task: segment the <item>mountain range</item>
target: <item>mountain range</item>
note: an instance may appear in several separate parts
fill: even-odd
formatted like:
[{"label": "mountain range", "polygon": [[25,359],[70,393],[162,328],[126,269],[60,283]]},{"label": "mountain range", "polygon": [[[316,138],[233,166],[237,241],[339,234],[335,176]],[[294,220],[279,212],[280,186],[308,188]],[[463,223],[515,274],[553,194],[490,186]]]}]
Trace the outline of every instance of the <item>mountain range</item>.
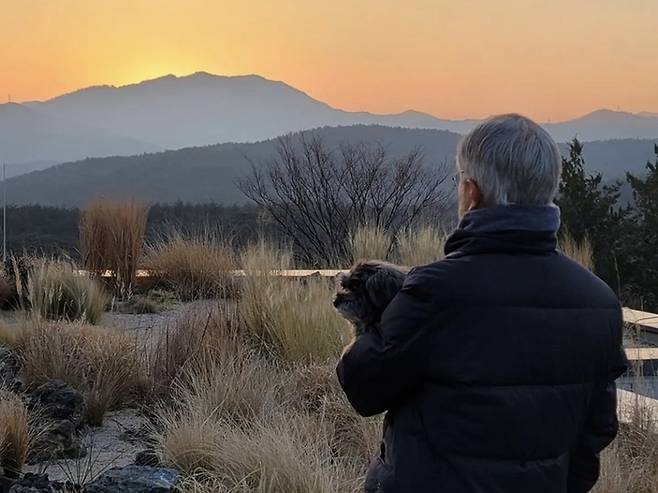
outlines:
[{"label": "mountain range", "polygon": [[[450,120],[415,111],[386,115],[346,111],[332,107],[287,84],[254,75],[228,77],[199,72],[188,76],[178,77],[172,75],[125,86],[94,86],[40,102],[10,103],[0,105],[0,161],[7,162],[9,175],[13,176],[49,167],[53,164],[96,157],[123,156],[223,143],[243,143],[263,141],[291,132],[329,126],[378,125],[393,127],[433,129],[462,134],[481,121],[476,119]],[[544,125],[557,141],[565,142],[577,136],[583,141],[615,139],[658,139],[658,114],[646,112],[636,114],[609,110],[599,110],[577,119]]]},{"label": "mountain range", "polygon": [[[277,139],[272,139],[254,143],[227,143],[125,157],[92,158],[58,165],[12,178],[8,182],[8,201],[14,204],[36,204],[63,206],[83,206],[92,199],[99,196],[116,199],[135,198],[146,201],[170,203],[180,201],[199,203],[212,201],[226,204],[243,203],[247,201],[235,184],[237,178],[249,172],[251,163],[259,164],[273,157],[276,153]],[[428,165],[452,165],[459,134],[443,130],[410,129],[373,125],[326,127],[308,131],[306,135],[320,137],[329,148],[336,148],[342,144],[363,142],[385,146],[391,157],[398,157],[416,148],[421,149]],[[622,177],[625,172],[642,173],[647,161],[654,158],[654,139],[622,139],[616,140],[589,142],[583,146],[588,171],[601,173],[608,179]],[[560,144],[562,154],[568,153],[568,145]]]}]

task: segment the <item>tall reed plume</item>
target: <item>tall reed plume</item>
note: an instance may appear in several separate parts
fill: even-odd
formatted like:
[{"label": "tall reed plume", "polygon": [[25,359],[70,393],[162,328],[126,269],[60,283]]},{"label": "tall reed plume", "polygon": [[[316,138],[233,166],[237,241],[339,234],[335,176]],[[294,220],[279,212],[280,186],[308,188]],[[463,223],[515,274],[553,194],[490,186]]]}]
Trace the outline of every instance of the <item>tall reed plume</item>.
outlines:
[{"label": "tall reed plume", "polygon": [[148,206],[134,201],[122,202],[115,202],[99,199],[94,201],[83,211],[80,221],[80,246],[84,265],[86,269],[98,276],[102,275],[106,270],[110,270],[113,275],[114,287],[116,294],[124,298],[130,295],[134,286],[137,269],[142,253],[149,208]]}]

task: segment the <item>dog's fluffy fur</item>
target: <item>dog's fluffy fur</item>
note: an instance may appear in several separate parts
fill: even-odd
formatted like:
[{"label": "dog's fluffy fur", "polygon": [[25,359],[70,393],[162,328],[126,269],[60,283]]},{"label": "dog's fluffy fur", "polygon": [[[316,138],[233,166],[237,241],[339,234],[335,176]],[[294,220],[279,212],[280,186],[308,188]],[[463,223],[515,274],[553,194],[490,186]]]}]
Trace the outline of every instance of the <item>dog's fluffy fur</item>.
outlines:
[{"label": "dog's fluffy fur", "polygon": [[394,265],[383,261],[370,260],[357,262],[348,273],[338,276],[337,289],[333,304],[337,311],[353,325],[355,337],[377,328],[380,322],[382,313],[402,287],[408,268]]}]

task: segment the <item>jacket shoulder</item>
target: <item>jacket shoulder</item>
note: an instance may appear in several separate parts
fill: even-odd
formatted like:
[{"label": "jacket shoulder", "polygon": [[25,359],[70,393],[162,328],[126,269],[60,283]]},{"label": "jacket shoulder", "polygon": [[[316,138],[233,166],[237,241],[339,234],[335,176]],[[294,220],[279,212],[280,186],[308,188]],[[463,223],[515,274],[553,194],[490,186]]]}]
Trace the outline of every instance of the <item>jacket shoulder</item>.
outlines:
[{"label": "jacket shoulder", "polygon": [[405,289],[415,296],[437,304],[502,305],[533,306],[551,308],[593,308],[620,309],[619,301],[613,290],[596,275],[557,251],[542,255],[501,255],[497,254],[450,257],[411,269],[405,281]]}]

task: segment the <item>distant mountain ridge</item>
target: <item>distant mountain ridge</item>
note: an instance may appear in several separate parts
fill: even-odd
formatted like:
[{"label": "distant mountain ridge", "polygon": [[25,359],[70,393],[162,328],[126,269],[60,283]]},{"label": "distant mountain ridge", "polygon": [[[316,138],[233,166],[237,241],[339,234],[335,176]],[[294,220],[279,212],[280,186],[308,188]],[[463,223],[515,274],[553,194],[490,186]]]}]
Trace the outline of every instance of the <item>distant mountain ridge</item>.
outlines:
[{"label": "distant mountain ridge", "polygon": [[[99,196],[117,199],[135,198],[146,201],[168,203],[183,201],[196,203],[217,202],[226,204],[243,203],[246,199],[235,186],[235,179],[249,172],[250,162],[259,163],[275,156],[277,139],[252,143],[228,143],[126,157],[93,158],[59,165],[13,178],[8,181],[8,200],[14,204],[36,204],[62,206],[83,206],[92,199]],[[340,144],[364,142],[386,146],[391,156],[400,156],[416,148],[421,150],[428,164],[447,163],[451,169],[459,134],[442,130],[396,128],[372,125],[359,125],[346,127],[327,127],[309,131],[307,135],[320,137],[331,148],[337,148]],[[601,172],[607,180],[623,177],[625,172],[642,173],[647,160],[654,157],[653,150],[654,140],[625,139],[586,143],[584,149],[588,170]],[[563,155],[568,153],[568,145],[561,144]]]},{"label": "distant mountain ridge", "polygon": [[[328,126],[371,125],[442,130],[462,134],[478,123],[477,119],[449,120],[412,110],[390,115],[346,111],[334,108],[283,82],[269,80],[257,75],[223,76],[199,72],[181,77],[170,75],[120,87],[104,85],[82,89],[41,102],[9,103],[0,105],[0,160],[12,164],[10,173],[16,174],[53,163],[77,160],[89,157],[128,155],[229,142],[257,142],[291,132]],[[658,138],[658,114],[646,112],[636,114],[607,110],[599,110],[577,119],[544,125],[557,141],[569,141],[576,135],[584,141],[624,138]]]}]

